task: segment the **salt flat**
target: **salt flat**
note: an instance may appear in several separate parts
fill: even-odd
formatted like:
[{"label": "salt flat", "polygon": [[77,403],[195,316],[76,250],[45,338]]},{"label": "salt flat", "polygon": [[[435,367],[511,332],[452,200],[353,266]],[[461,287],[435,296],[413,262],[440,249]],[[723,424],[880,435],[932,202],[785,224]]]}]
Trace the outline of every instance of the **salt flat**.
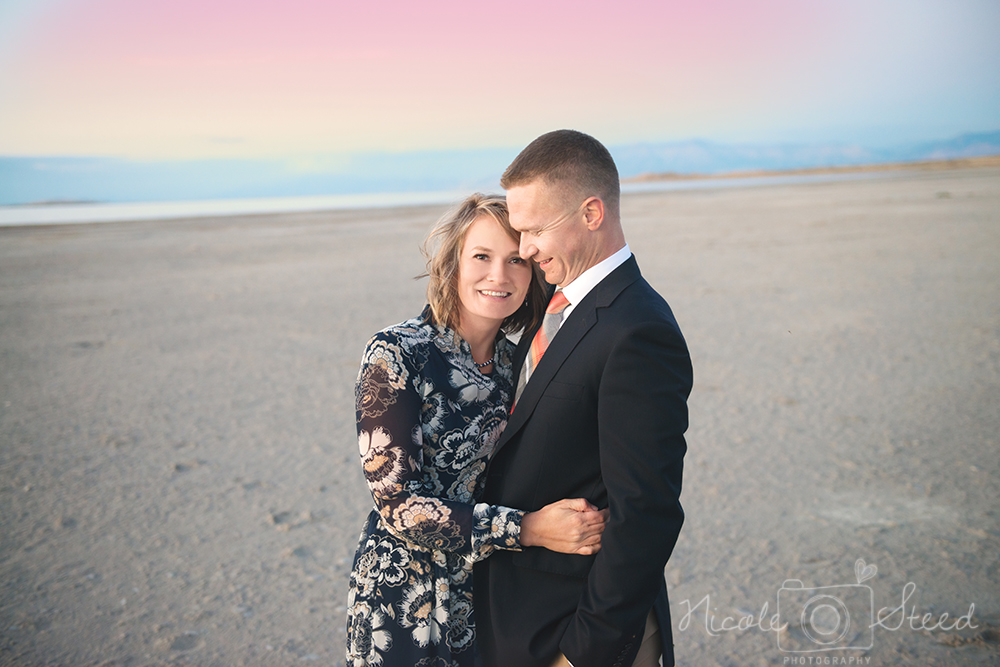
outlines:
[{"label": "salt flat", "polygon": [[[423,303],[421,240],[442,206],[398,209],[0,229],[0,665],[343,665],[346,583],[358,533],[371,502],[357,459],[352,387],[364,343],[372,332],[418,313]],[[997,664],[1000,599],[1000,168],[886,175],[868,180],[627,195],[622,202],[626,233],[646,278],[669,300],[689,342],[695,371],[683,502],[688,518],[668,568],[677,658],[681,665],[773,665],[810,655],[871,658],[869,664]],[[726,620],[775,613],[784,580],[801,580],[806,587],[857,585],[857,560],[878,568],[869,585],[874,609],[900,607],[908,583],[915,584],[905,610],[960,617],[974,604],[976,629],[915,631],[896,614],[874,629],[870,650],[790,654],[779,649],[779,634],[756,626],[721,632]]]}]

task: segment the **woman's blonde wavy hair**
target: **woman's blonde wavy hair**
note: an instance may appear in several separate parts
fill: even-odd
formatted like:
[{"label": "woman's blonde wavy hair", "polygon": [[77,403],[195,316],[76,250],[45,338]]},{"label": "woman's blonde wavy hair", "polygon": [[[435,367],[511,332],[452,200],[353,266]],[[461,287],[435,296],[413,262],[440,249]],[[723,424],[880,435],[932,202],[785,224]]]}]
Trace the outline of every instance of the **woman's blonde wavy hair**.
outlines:
[{"label": "woman's blonde wavy hair", "polygon": [[[519,242],[520,234],[511,227],[505,197],[476,193],[471,195],[439,220],[427,238],[422,249],[427,261],[425,275],[429,277],[427,295],[433,324],[443,325],[457,332],[460,321],[460,300],[458,292],[458,278],[461,255],[468,230],[477,219],[486,216],[496,221],[512,240]],[[518,310],[504,320],[501,327],[506,334],[534,327],[542,320],[547,303],[547,292],[542,273],[536,264],[532,262],[532,278],[525,301]]]}]

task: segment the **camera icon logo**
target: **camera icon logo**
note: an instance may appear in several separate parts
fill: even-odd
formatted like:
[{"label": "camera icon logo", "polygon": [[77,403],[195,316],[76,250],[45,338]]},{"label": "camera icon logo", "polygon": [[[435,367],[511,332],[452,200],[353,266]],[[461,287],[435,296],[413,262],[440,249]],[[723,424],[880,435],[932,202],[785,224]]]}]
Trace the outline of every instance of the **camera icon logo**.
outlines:
[{"label": "camera icon logo", "polygon": [[860,559],[856,565],[859,584],[853,584],[807,588],[800,580],[791,579],[784,582],[777,595],[777,612],[784,630],[778,633],[778,647],[781,652],[800,653],[856,649],[864,650],[872,648],[874,632],[874,595],[870,586],[863,585],[863,581],[874,576],[875,566],[866,566]]}]

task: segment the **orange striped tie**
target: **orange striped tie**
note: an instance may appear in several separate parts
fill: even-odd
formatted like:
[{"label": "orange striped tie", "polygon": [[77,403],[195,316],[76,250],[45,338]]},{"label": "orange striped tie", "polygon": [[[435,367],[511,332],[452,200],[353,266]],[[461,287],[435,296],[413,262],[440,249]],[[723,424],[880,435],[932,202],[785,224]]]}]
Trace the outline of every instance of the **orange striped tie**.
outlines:
[{"label": "orange striped tie", "polygon": [[558,331],[563,318],[563,310],[569,305],[569,301],[561,290],[557,290],[552,297],[544,315],[542,325],[535,334],[521,370],[515,396],[515,403],[520,397],[528,380],[544,354],[551,341]]}]

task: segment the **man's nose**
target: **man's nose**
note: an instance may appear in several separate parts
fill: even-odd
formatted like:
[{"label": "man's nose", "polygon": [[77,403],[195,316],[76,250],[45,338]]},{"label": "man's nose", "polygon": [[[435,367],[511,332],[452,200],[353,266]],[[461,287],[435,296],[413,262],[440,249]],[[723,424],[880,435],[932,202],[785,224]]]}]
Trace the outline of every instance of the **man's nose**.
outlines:
[{"label": "man's nose", "polygon": [[526,234],[522,234],[519,243],[519,254],[523,259],[528,260],[532,258],[536,253],[537,249],[532,242],[528,239]]}]

